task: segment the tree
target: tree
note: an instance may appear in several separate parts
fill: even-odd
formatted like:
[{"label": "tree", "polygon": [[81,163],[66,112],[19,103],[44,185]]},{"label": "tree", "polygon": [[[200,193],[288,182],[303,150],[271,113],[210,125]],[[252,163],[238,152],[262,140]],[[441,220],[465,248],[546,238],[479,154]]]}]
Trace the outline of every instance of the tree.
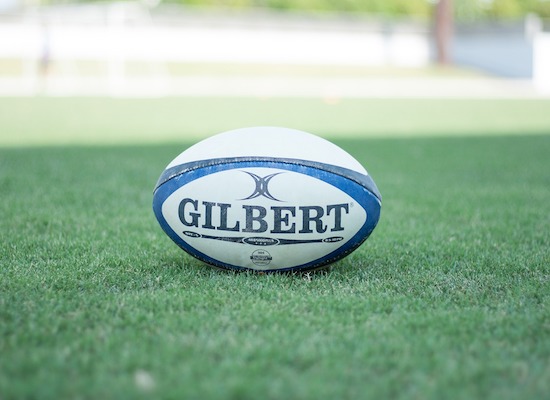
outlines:
[{"label": "tree", "polygon": [[453,0],[438,0],[435,12],[435,31],[437,54],[437,63],[444,65],[451,63],[451,46],[453,31]]}]

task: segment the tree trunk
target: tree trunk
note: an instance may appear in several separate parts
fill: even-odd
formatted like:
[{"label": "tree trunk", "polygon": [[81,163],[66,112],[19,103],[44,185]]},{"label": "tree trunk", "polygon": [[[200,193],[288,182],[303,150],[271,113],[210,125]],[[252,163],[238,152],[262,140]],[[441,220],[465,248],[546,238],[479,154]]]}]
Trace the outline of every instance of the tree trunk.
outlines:
[{"label": "tree trunk", "polygon": [[453,32],[453,0],[439,0],[436,6],[435,19],[435,30],[437,54],[437,63],[441,65],[446,65],[450,64],[452,60],[451,53],[451,48]]}]

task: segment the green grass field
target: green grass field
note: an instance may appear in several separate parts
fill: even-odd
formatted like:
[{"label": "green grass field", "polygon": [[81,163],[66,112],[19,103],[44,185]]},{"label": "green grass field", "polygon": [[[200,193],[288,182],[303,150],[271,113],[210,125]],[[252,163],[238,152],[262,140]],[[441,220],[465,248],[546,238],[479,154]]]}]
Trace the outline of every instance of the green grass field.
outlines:
[{"label": "green grass field", "polygon": [[[0,146],[91,144],[146,144],[198,139],[231,129],[252,126],[285,126],[308,131],[331,138],[346,137],[364,138],[452,136],[493,136],[527,134],[550,134],[550,100],[414,99],[383,99],[225,98],[112,99],[108,98],[0,98]],[[181,146],[175,149],[176,155]]]},{"label": "green grass field", "polygon": [[[0,399],[118,399],[161,398],[186,399],[549,399],[550,391],[550,101],[473,101],[355,100],[330,106],[317,100],[189,99],[121,100],[117,99],[0,99]],[[209,268],[182,252],[163,234],[151,211],[152,189],[161,171],[170,160],[202,134],[264,122],[268,124],[287,125],[323,134],[358,158],[374,177],[384,197],[380,225],[360,249],[325,271],[300,275],[230,273]]]}]

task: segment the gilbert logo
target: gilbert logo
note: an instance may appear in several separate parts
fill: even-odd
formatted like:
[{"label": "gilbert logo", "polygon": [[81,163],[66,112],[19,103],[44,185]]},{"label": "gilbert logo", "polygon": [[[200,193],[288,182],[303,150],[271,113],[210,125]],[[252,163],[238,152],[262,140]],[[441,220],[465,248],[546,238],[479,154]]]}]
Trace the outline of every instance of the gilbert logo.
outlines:
[{"label": "gilbert logo", "polygon": [[[293,204],[277,198],[270,192],[270,184],[277,175],[286,174],[285,170],[260,175],[244,170],[238,170],[239,175],[242,171],[254,181],[253,192],[251,185],[246,190],[249,196],[236,201],[217,199],[209,200],[199,197],[185,197],[178,202],[178,217],[184,227],[182,231],[185,236],[196,239],[207,239],[246,244],[260,247],[310,243],[335,243],[345,238],[339,235],[345,232],[347,223],[351,223],[350,214],[351,202],[332,201],[328,204]],[[284,178],[281,182],[276,181],[276,186],[283,194],[285,186]],[[234,199],[242,193],[240,186],[230,196]],[[239,232],[247,235],[223,235],[222,232]],[[269,255],[262,253],[254,260],[264,262],[259,258]],[[270,200],[271,205],[261,201],[263,197]],[[251,183],[245,175],[241,175],[244,181]],[[264,204],[249,204],[255,202]],[[308,236],[296,237],[303,234]]]},{"label": "gilbert logo", "polygon": [[249,196],[239,200],[248,200],[257,198],[262,196],[274,201],[281,201],[269,193],[268,185],[272,178],[282,173],[282,172],[275,173],[262,177],[253,173],[246,171],[241,171],[251,176],[254,181],[256,186],[253,193]]}]

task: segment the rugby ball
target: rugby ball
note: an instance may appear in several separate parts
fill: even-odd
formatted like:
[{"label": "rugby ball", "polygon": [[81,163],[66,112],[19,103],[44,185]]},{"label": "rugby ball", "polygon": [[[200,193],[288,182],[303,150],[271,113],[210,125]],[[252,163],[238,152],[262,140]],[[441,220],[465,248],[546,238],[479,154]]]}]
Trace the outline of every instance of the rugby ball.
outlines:
[{"label": "rugby ball", "polygon": [[277,271],[305,271],[320,268],[343,258],[363,243],[378,223],[381,207],[381,196],[374,182],[362,165],[343,149],[320,137],[297,130],[275,127],[256,127],[228,131],[203,140],[184,151],[171,162],[161,174],[154,191],[153,209],[160,226],[177,245],[196,258],[217,267],[236,270]]}]

